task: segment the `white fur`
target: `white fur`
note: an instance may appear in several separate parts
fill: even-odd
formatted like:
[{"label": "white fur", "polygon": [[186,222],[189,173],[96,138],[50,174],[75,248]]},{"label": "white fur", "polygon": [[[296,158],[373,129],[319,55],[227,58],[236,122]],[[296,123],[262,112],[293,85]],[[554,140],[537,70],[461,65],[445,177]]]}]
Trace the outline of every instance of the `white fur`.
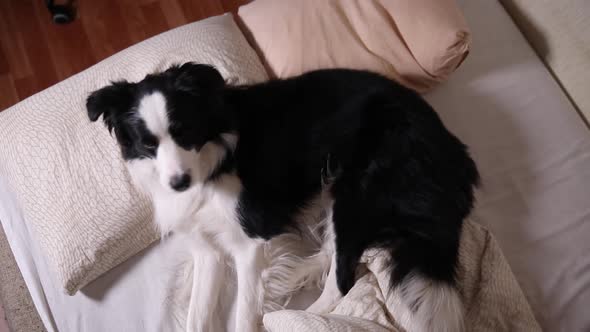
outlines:
[{"label": "white fur", "polygon": [[393,289],[393,293],[387,298],[391,299],[390,307],[396,315],[396,319],[403,328],[408,331],[424,332],[429,331],[454,332],[460,332],[464,330],[463,313],[463,307],[457,290],[451,286],[425,278],[416,273],[406,277],[401,284]]},{"label": "white fur", "polygon": [[293,294],[302,287],[302,284],[296,276],[298,271],[301,271],[304,266],[302,257],[308,256],[305,249],[309,247],[301,244],[303,239],[298,235],[287,233],[274,238],[265,245],[265,257],[268,264],[267,268],[262,272],[262,278],[265,290],[264,307],[262,312],[266,313],[284,309],[290,301]]},{"label": "white fur", "polygon": [[265,312],[269,312],[284,309],[294,294],[303,287],[312,286],[322,287],[330,265],[331,251],[326,251],[324,244],[325,227],[330,217],[326,208],[329,204],[329,196],[324,193],[312,201],[297,217],[297,222],[300,232],[294,233],[287,233],[274,238],[266,244],[266,256],[270,266],[263,272],[263,279],[265,287]]},{"label": "white fur", "polygon": [[154,92],[143,97],[139,102],[137,113],[144,122],[147,128],[154,136],[158,138],[158,144],[155,162],[155,166],[158,172],[159,180],[162,187],[171,191],[170,183],[173,177],[187,174],[193,177],[195,176],[193,167],[198,164],[198,155],[193,151],[187,151],[176,144],[170,135],[169,128],[171,124],[168,116],[166,99],[161,92]]},{"label": "white fur", "polygon": [[195,157],[194,151],[188,151],[181,148],[176,144],[170,136],[164,136],[160,138],[157,151],[156,158],[157,169],[159,170],[159,179],[162,186],[171,190],[170,183],[173,177],[185,174],[192,176],[192,171],[190,167],[193,163],[191,162]]},{"label": "white fur", "polygon": [[332,200],[328,190],[324,190],[319,196],[311,200],[295,219],[300,232],[284,234],[271,240],[266,247],[269,266],[263,273],[266,294],[265,303],[265,312],[270,312],[282,309],[288,304],[291,298],[296,292],[305,287],[312,287],[323,288],[330,267],[330,263],[334,250],[335,238],[332,225],[331,210]]},{"label": "white fur", "polygon": [[220,323],[216,314],[216,305],[219,301],[220,291],[224,284],[223,278],[225,265],[219,252],[208,238],[197,232],[198,233],[191,233],[192,239],[192,247],[191,249],[193,260],[192,284],[186,326],[187,331],[207,332],[215,329]]},{"label": "white fur", "polygon": [[[342,297],[336,283],[335,244],[335,234],[332,221],[332,211],[330,207],[333,203],[328,191],[324,190],[320,196],[313,200],[298,216],[297,220],[301,233],[284,235],[276,239],[276,243],[272,243],[268,246],[273,251],[268,255],[271,259],[269,268],[265,272],[263,278],[270,303],[266,303],[270,311],[283,309],[294,293],[302,288],[311,286],[323,289],[321,295],[306,311],[318,313],[326,313],[331,311]],[[281,304],[280,300],[285,300]]]},{"label": "white fur", "polygon": [[[264,293],[261,276],[265,265],[263,253],[263,246],[261,241],[249,238],[243,231],[236,216],[236,210],[239,192],[241,191],[241,184],[235,175],[227,175],[210,185],[203,185],[199,194],[202,203],[201,208],[195,211],[192,227],[192,232],[196,232],[210,239],[233,260],[236,269],[237,283],[236,331],[260,331],[259,323],[262,313]],[[208,268],[202,273],[208,275],[203,278],[196,278],[194,282],[207,282],[209,278],[217,278],[220,271],[210,271],[207,265],[198,265],[196,269]],[[196,294],[191,297],[191,301],[204,301],[204,305],[215,306],[209,299]],[[217,288],[209,292],[219,293],[221,289]]]},{"label": "white fur", "polygon": [[[210,175],[214,168],[224,156],[224,151],[219,145],[212,143],[205,144],[198,154],[194,151],[188,152],[177,146],[170,140],[175,146],[169,149],[180,150],[189,155],[182,160],[177,160],[177,163],[188,163],[193,181],[192,186],[184,192],[175,192],[169,187],[168,180],[162,182],[162,173],[167,171],[160,168],[162,163],[158,161],[162,157],[159,152],[156,160],[148,159],[135,159],[128,161],[127,166],[134,184],[141,190],[151,196],[154,209],[156,223],[163,236],[174,229],[188,231],[192,224],[196,213],[208,199],[205,195],[208,191],[203,188],[204,180]],[[234,134],[227,133],[221,136],[229,147],[235,146],[237,139]],[[172,168],[181,168],[184,166],[172,166]],[[236,197],[241,189],[236,189]]]},{"label": "white fur", "polygon": [[273,240],[267,247],[272,251],[268,254],[270,261],[270,265],[263,275],[266,291],[270,302],[264,303],[269,307],[265,312],[283,309],[293,294],[302,288],[311,286],[323,289],[322,295],[306,310],[318,313],[330,312],[342,297],[337,287],[335,271],[335,234],[333,229],[331,209],[325,208],[331,205],[329,195],[323,195],[312,201],[314,202],[298,216],[300,234],[287,234]]},{"label": "white fur", "polygon": [[144,121],[148,130],[158,137],[168,134],[169,122],[168,120],[166,99],[161,92],[153,92],[152,94],[146,95],[139,101],[138,112],[141,117]]},{"label": "white fur", "polygon": [[[329,313],[337,304],[342,297],[337,285],[336,272],[335,234],[332,221],[331,222],[331,215],[326,224],[323,244],[319,253],[312,257],[310,264],[310,266],[316,266],[319,268],[329,268],[325,281],[324,287],[320,296],[307,310],[308,311],[316,313]],[[320,270],[320,274],[325,275],[325,270]]]}]

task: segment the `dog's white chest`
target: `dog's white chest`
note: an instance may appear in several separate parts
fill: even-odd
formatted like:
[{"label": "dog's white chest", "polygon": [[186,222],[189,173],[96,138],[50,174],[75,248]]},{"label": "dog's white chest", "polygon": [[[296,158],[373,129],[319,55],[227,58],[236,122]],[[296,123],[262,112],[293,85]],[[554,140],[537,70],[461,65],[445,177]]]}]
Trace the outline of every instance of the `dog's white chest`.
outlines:
[{"label": "dog's white chest", "polygon": [[224,175],[213,184],[203,187],[202,192],[202,204],[191,218],[191,231],[196,231],[211,239],[215,243],[224,251],[234,257],[234,248],[241,247],[245,242],[254,241],[246,235],[241,226],[237,210],[239,201],[239,196],[242,189],[241,183],[237,177],[232,175]]},{"label": "dog's white chest", "polygon": [[194,217],[194,225],[195,229],[211,238],[216,242],[223,245],[224,247],[231,244],[242,240],[244,234],[240,225],[237,212],[238,200],[238,195],[233,193],[221,192],[216,190],[210,196],[208,200],[197,212]]}]

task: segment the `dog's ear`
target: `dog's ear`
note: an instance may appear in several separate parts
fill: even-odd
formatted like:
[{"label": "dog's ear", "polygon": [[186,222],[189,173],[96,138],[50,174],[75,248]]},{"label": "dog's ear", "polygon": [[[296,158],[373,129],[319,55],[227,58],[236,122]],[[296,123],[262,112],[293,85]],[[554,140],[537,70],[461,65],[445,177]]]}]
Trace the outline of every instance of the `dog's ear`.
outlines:
[{"label": "dog's ear", "polygon": [[112,82],[112,84],[95,91],[87,98],[86,105],[89,119],[94,122],[102,115],[105,124],[109,130],[112,130],[114,124],[113,120],[116,115],[130,110],[134,99],[135,89],[136,85],[125,81],[120,81],[116,82]]},{"label": "dog's ear", "polygon": [[169,74],[173,75],[176,89],[197,94],[215,92],[222,88],[226,84],[222,76],[218,70],[212,66],[208,65],[189,62],[179,66],[174,66],[167,71]]}]

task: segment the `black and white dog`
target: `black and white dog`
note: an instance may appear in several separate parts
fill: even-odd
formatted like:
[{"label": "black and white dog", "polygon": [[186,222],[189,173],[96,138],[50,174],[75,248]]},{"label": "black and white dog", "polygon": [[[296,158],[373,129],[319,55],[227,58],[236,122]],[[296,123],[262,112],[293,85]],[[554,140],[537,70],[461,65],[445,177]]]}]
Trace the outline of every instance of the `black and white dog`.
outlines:
[{"label": "black and white dog", "polygon": [[474,203],[474,190],[478,182],[478,171],[465,146],[447,130],[433,109],[416,93],[374,73],[350,70],[319,70],[293,78],[243,86],[229,86],[217,70],[208,65],[187,63],[147,77],[138,83],[116,82],[91,94],[86,102],[89,118],[95,122],[102,114],[105,125],[115,133],[132,177],[154,200],[157,221],[163,232],[187,227],[202,253],[197,264],[202,267],[195,277],[193,293],[205,300],[190,304],[198,315],[189,319],[189,326],[206,332],[222,283],[218,256],[206,253],[222,251],[234,258],[238,278],[237,331],[254,331],[259,328],[263,288],[260,274],[265,267],[261,256],[263,242],[284,233],[298,230],[298,217],[324,193],[328,193],[330,218],[324,230],[326,242],[322,248],[323,262],[330,265],[324,292],[309,310],[323,312],[354,286],[356,269],[364,250],[379,247],[390,254],[391,287],[401,290],[402,299],[416,320],[415,329],[427,331],[458,331],[462,329],[463,313],[455,278],[461,228]]}]

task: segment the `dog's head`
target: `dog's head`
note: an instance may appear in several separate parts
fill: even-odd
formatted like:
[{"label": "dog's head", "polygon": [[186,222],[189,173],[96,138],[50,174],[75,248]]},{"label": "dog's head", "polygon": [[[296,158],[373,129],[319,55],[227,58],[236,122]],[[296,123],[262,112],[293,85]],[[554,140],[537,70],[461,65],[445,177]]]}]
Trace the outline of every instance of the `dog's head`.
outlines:
[{"label": "dog's head", "polygon": [[216,69],[207,65],[187,63],[180,66],[174,66],[163,72],[146,76],[142,81],[135,83],[124,81],[115,82],[92,93],[88,98],[86,103],[88,115],[91,121],[97,121],[101,115],[109,131],[114,131],[124,159],[130,163],[139,162],[150,167],[150,171],[154,171],[161,185],[179,192],[188,189],[193,182],[194,164],[199,153],[205,144],[217,138],[223,133],[230,131],[227,115],[224,111],[223,98],[224,79]]}]

